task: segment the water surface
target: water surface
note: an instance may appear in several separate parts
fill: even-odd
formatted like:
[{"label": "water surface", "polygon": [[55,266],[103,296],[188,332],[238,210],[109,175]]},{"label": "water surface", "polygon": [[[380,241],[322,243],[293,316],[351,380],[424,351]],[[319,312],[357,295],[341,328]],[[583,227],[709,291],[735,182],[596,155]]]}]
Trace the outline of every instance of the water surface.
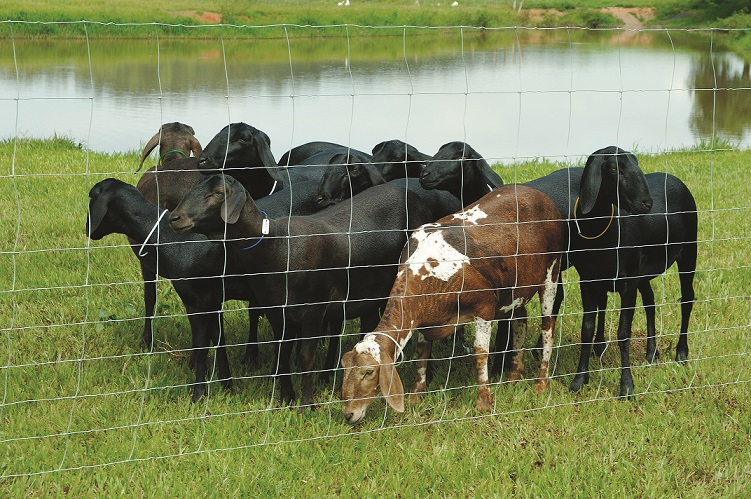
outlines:
[{"label": "water surface", "polygon": [[491,161],[507,162],[532,157],[575,158],[607,145],[652,152],[693,145],[719,136],[743,147],[748,146],[751,117],[749,62],[712,46],[710,38],[696,33],[560,30],[511,30],[495,33],[455,30],[440,36],[425,36],[425,31],[396,29],[391,37],[370,37],[365,30],[335,39],[299,38],[267,40],[208,39],[86,40],[35,41],[0,39],[0,137],[65,135],[96,151],[127,151],[139,149],[163,122],[178,121],[191,124],[204,145],[228,122],[245,121],[267,132],[276,158],[292,146],[312,140],[329,140],[367,151],[380,141],[398,137],[431,154],[447,141],[465,140]]}]

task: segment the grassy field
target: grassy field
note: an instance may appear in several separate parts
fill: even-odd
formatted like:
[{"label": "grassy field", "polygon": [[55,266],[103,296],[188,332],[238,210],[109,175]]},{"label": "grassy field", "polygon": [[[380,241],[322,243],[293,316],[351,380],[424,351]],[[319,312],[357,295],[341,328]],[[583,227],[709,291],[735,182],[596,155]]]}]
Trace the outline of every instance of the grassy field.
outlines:
[{"label": "grassy field", "polygon": [[[214,0],[199,2],[192,0],[133,0],[126,2],[95,0],[65,2],[45,0],[26,0],[22,3],[4,2],[0,7],[0,19],[12,21],[31,21],[36,24],[7,23],[0,36],[80,37],[87,36],[151,37],[157,28],[151,23],[166,23],[157,30],[163,36],[208,36],[203,31],[190,28],[203,24],[225,24],[255,26],[284,24],[324,26],[342,24],[377,26],[454,26],[458,25],[486,27],[529,26],[545,27],[566,26],[601,28],[621,26],[622,22],[602,9],[610,7],[652,8],[654,19],[637,14],[647,24],[671,27],[701,27],[740,28],[749,26],[748,2],[744,0],[731,0],[720,2],[701,0],[670,0],[657,2],[653,0],[614,1],[610,0],[526,0],[522,10],[515,9],[513,0],[481,0],[461,1],[457,7],[450,7],[450,1],[424,0],[418,3],[411,0],[353,0],[348,7],[338,6],[336,0],[290,0],[268,1]],[[284,30],[256,30],[248,29],[227,36],[285,36]],[[123,23],[129,25],[115,33],[99,23]],[[318,30],[316,36],[342,36],[335,32],[329,33]],[[76,21],[93,21],[85,27]]]},{"label": "grassy field", "polygon": [[[136,496],[278,495],[301,496],[508,496],[620,496],[748,497],[751,492],[751,435],[749,353],[751,189],[745,181],[751,151],[695,150],[639,157],[644,171],[668,171],[684,179],[696,197],[700,213],[697,300],[690,327],[690,361],[682,366],[672,361],[679,323],[678,286],[674,268],[653,282],[657,298],[660,362],[651,366],[644,363],[645,314],[637,310],[632,351],[637,396],[631,403],[617,400],[619,355],[611,342],[601,362],[592,358],[593,380],[577,395],[567,390],[576,362],[581,309],[574,270],[565,273],[567,294],[562,317],[557,323],[553,389],[543,397],[533,396],[531,379],[512,385],[496,379],[496,406],[490,416],[475,413],[476,375],[471,358],[453,353],[450,342],[436,345],[436,377],[424,401],[399,415],[377,400],[362,425],[351,427],[341,417],[338,386],[317,386],[318,410],[301,414],[278,405],[278,389],[269,374],[273,371],[273,344],[262,344],[262,364],[251,371],[240,364],[248,319],[239,302],[228,302],[226,317],[230,359],[236,385],[228,393],[212,382],[209,396],[193,406],[189,402],[189,330],[183,309],[169,283],[160,283],[155,349],[146,353],[139,348],[143,310],[138,264],[124,237],[117,234],[93,243],[84,234],[88,190],[100,179],[113,175],[135,185],[138,154],[92,154],[60,138],[46,141],[29,140],[0,142],[0,262],[0,387],[0,491],[5,497],[61,495],[94,496],[130,494]],[[541,160],[498,168],[506,182],[530,180],[564,165]],[[416,370],[409,361],[398,367],[407,387]],[[608,313],[607,338],[613,342],[618,313]],[[353,346],[357,325],[349,325],[344,348]],[[536,363],[529,355],[528,373],[535,373]],[[271,341],[265,323],[260,339]]]}]

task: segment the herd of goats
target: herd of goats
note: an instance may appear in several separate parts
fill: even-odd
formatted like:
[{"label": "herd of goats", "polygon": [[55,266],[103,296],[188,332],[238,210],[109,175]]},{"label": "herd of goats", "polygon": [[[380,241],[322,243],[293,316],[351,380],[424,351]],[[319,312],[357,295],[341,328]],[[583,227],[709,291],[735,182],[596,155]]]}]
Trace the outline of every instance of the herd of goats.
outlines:
[{"label": "herd of goats", "polygon": [[[312,142],[293,148],[275,161],[267,134],[245,123],[230,123],[202,149],[190,125],[165,123],[144,148],[141,165],[159,145],[158,163],[143,174],[136,187],[111,177],[98,182],[90,191],[86,234],[95,241],[115,232],[126,235],[141,265],[145,303],[144,344],[151,346],[157,275],[170,280],[186,308],[192,334],[190,365],[196,371],[191,400],[196,401],[206,393],[207,353],[213,342],[219,381],[226,387],[232,384],[221,313],[224,300],[249,301],[249,335],[243,362],[258,362],[258,321],[264,314],[274,332],[281,403],[292,404],[297,398],[292,382],[291,355],[297,345],[297,368],[301,376],[300,408],[314,407],[313,389],[317,344],[329,337],[325,365],[318,376],[328,378],[340,363],[344,370],[341,395],[345,420],[354,423],[362,419],[370,403],[381,394],[392,409],[404,411],[404,389],[396,367],[413,332],[417,334],[417,373],[410,397],[414,403],[427,389],[432,341],[461,332],[463,324],[474,323],[474,357],[478,374],[478,411],[493,410],[488,377],[508,371],[510,381],[524,378],[523,348],[527,324],[526,305],[536,294],[540,299],[542,352],[535,393],[547,391],[555,321],[563,298],[560,273],[571,265],[578,271],[583,309],[579,363],[569,388],[576,391],[589,381],[589,356],[605,351],[604,323],[608,292],[619,292],[621,307],[617,335],[621,359],[620,397],[631,397],[635,388],[630,370],[629,346],[637,291],[641,294],[647,320],[646,360],[657,360],[654,293],[649,282],[677,262],[681,293],[681,324],[675,359],[681,363],[688,358],[687,330],[694,299],[693,283],[697,256],[697,214],[695,200],[683,181],[666,173],[643,174],[634,155],[612,145],[594,152],[582,167],[564,168],[527,183],[506,185],[485,160],[465,142],[449,142],[432,157],[397,139],[378,144],[370,154],[329,142]],[[359,318],[362,334],[355,346],[339,358],[339,341],[344,321]],[[492,323],[498,322],[495,345],[491,353]],[[491,373],[488,360],[494,354]]]}]

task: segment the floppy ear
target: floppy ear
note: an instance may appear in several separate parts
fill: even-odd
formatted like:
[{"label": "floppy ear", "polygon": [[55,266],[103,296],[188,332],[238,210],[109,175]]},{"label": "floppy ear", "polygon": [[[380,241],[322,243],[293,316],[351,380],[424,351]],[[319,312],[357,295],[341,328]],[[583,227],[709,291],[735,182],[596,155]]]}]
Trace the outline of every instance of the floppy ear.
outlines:
[{"label": "floppy ear", "polygon": [[389,406],[398,412],[404,412],[405,407],[404,400],[404,388],[393,361],[387,354],[381,351],[383,361],[379,369],[379,383],[381,391]]},{"label": "floppy ear", "polygon": [[240,216],[241,211],[247,200],[247,195],[245,189],[232,185],[225,180],[225,198],[220,210],[222,220],[229,224],[233,224],[236,223]]},{"label": "floppy ear", "polygon": [[500,187],[504,185],[502,178],[492,169],[485,159],[479,159],[478,161],[479,171],[481,171],[483,178],[483,182],[487,184],[491,189],[495,189]]},{"label": "floppy ear", "polygon": [[199,157],[202,152],[202,147],[200,143],[196,138],[192,136],[190,139],[190,148],[195,158]]},{"label": "floppy ear", "polygon": [[581,209],[583,214],[589,213],[593,208],[598,196],[602,181],[602,166],[605,161],[605,155],[595,155],[589,157],[582,176],[579,196]]},{"label": "floppy ear", "polygon": [[350,368],[354,365],[354,361],[353,360],[355,355],[354,351],[350,350],[343,355],[341,359],[341,363],[343,368]]},{"label": "floppy ear", "polygon": [[108,196],[104,195],[101,195],[101,189],[95,187],[90,194],[91,199],[88,208],[87,231],[87,236],[90,237],[98,228],[107,212],[108,206]]},{"label": "floppy ear", "polygon": [[385,179],[380,172],[379,172],[374,168],[364,168],[364,175],[373,186],[382,184],[387,183]]}]

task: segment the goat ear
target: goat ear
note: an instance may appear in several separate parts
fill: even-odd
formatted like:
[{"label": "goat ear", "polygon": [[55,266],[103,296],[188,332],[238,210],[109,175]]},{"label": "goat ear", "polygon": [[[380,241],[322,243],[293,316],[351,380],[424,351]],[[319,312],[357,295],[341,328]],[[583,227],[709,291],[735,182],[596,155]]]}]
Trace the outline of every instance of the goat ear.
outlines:
[{"label": "goat ear", "polygon": [[490,167],[486,160],[480,159],[478,162],[483,175],[483,180],[491,189],[495,189],[500,187],[504,185],[502,178]]},{"label": "goat ear", "polygon": [[379,383],[381,391],[389,406],[398,412],[404,412],[405,408],[404,397],[404,388],[393,361],[387,354],[381,352],[383,362],[380,366],[379,371]]},{"label": "goat ear", "polygon": [[593,208],[599,193],[602,181],[602,167],[605,161],[604,155],[594,155],[589,157],[583,172],[582,177],[579,196],[580,204],[583,214],[589,213]]},{"label": "goat ear", "polygon": [[157,132],[148,142],[144,147],[141,160],[137,171],[139,171],[143,165],[143,164],[155,147],[158,145],[160,136],[161,136],[161,132]]},{"label": "goat ear", "polygon": [[380,172],[375,168],[370,168],[364,167],[364,175],[373,186],[378,185],[386,183],[386,181]]},{"label": "goat ear", "polygon": [[220,211],[223,222],[230,224],[236,223],[240,216],[241,211],[247,200],[247,195],[245,189],[239,189],[235,186],[230,187],[226,182],[225,185],[225,198]]},{"label": "goat ear", "polygon": [[190,149],[192,152],[194,157],[199,157],[202,152],[202,147],[200,143],[195,137],[191,137],[190,140]]},{"label": "goat ear", "polygon": [[341,363],[343,368],[351,368],[354,364],[354,358],[355,354],[354,351],[348,351],[342,356]]},{"label": "goat ear", "polygon": [[89,204],[87,226],[87,236],[90,237],[99,227],[107,212],[107,201],[101,196],[97,196],[96,198],[92,198]]}]

